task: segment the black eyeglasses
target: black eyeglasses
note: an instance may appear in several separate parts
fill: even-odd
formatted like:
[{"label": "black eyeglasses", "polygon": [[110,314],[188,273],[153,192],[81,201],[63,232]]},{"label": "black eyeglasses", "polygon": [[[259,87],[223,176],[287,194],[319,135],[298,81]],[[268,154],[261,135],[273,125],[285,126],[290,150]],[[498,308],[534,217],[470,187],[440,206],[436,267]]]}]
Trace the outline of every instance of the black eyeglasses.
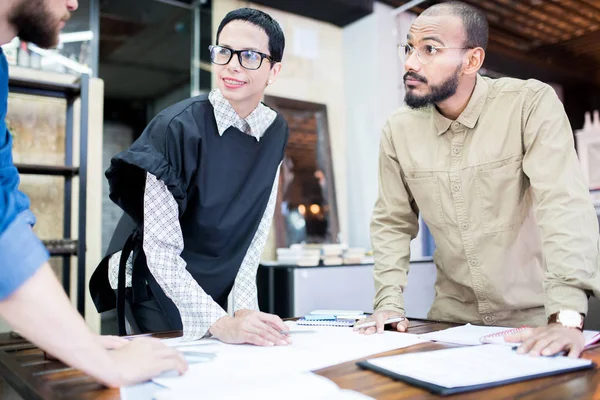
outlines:
[{"label": "black eyeglasses", "polygon": [[209,49],[211,53],[211,60],[214,64],[221,65],[227,65],[231,60],[234,54],[237,54],[240,65],[246,69],[252,70],[256,70],[260,68],[264,59],[266,59],[273,63],[277,62],[274,58],[266,54],[252,50],[234,50],[227,47],[215,45],[210,45]]}]

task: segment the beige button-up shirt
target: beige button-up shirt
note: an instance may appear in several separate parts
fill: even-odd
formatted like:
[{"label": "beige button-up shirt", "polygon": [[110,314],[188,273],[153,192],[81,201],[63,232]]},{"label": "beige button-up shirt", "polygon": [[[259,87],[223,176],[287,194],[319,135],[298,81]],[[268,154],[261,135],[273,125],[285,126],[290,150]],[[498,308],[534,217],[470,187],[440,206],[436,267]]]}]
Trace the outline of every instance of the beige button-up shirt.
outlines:
[{"label": "beige button-up shirt", "polygon": [[417,234],[419,212],[430,229],[436,244],[434,259],[437,269],[436,296],[428,318],[438,320],[509,326],[545,325],[547,316],[562,309],[572,309],[587,313],[587,293],[600,294],[598,221],[575,153],[572,130],[560,100],[550,86],[535,80],[524,81],[506,78],[494,80],[478,76],[476,86],[467,107],[455,122],[440,114],[434,106],[417,110],[402,108],[390,117],[383,131],[381,142],[379,170],[379,195],[371,221],[371,233],[375,262],[374,274],[376,290],[374,309],[404,310],[403,290],[407,283],[410,256],[409,243]]}]

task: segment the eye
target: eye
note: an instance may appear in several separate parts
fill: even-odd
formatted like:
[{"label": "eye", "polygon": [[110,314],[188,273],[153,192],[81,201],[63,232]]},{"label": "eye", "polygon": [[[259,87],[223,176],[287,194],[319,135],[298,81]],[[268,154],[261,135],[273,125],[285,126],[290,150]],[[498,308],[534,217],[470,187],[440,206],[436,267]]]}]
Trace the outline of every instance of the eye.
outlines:
[{"label": "eye", "polygon": [[242,53],[242,57],[247,60],[247,61],[252,62],[260,61],[261,57],[257,52],[251,51],[245,51]]},{"label": "eye", "polygon": [[438,51],[438,50],[435,46],[431,45],[426,45],[424,46],[425,54],[430,55],[435,55]]},{"label": "eye", "polygon": [[230,50],[226,48],[222,47],[217,47],[216,50],[217,50],[217,54],[221,56],[229,56],[230,52]]},{"label": "eye", "polygon": [[413,53],[414,52],[414,48],[413,46],[409,44],[406,44],[402,47],[404,47],[404,51],[405,55],[408,55]]}]

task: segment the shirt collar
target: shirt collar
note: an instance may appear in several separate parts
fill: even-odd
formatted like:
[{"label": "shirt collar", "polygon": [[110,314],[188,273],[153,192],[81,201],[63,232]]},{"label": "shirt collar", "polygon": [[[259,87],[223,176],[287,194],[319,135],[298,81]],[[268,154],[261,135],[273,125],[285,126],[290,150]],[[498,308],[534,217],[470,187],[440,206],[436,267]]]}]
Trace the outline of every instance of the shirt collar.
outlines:
[{"label": "shirt collar", "polygon": [[[457,119],[456,121],[470,129],[474,128],[480,116],[487,97],[488,89],[488,84],[478,73],[475,87],[467,106]],[[453,121],[445,117],[439,112],[435,106],[432,106],[433,110],[433,117],[438,136],[441,135],[447,131]]]},{"label": "shirt collar", "polygon": [[245,118],[240,117],[226,98],[222,94],[219,89],[213,89],[209,95],[209,100],[213,107],[219,135],[222,136],[227,129],[232,126],[239,128],[244,125],[244,122],[248,124],[250,128],[250,135],[255,137],[258,142],[263,133],[263,124],[262,122],[265,118],[265,109],[268,108],[261,103]]}]

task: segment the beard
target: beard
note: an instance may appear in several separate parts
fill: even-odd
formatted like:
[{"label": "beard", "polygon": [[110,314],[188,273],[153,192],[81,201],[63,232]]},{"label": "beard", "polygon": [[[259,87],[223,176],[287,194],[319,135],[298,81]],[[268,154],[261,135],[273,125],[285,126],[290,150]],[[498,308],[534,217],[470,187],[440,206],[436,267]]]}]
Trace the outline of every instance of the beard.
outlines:
[{"label": "beard", "polygon": [[[439,85],[430,85],[430,93],[421,96],[414,94],[412,90],[407,89],[404,100],[408,107],[415,109],[421,108],[441,102],[448,99],[456,93],[458,86],[460,74],[460,65],[454,73]],[[420,81],[427,84],[427,79],[413,72],[407,72],[404,76],[404,82],[409,77]]]},{"label": "beard", "polygon": [[10,16],[9,21],[16,28],[18,37],[23,41],[33,43],[42,48],[50,48],[54,47],[58,44],[60,28],[60,23],[69,19],[70,15],[68,12],[62,18],[58,19],[52,15],[44,0],[26,0],[18,4]]}]

